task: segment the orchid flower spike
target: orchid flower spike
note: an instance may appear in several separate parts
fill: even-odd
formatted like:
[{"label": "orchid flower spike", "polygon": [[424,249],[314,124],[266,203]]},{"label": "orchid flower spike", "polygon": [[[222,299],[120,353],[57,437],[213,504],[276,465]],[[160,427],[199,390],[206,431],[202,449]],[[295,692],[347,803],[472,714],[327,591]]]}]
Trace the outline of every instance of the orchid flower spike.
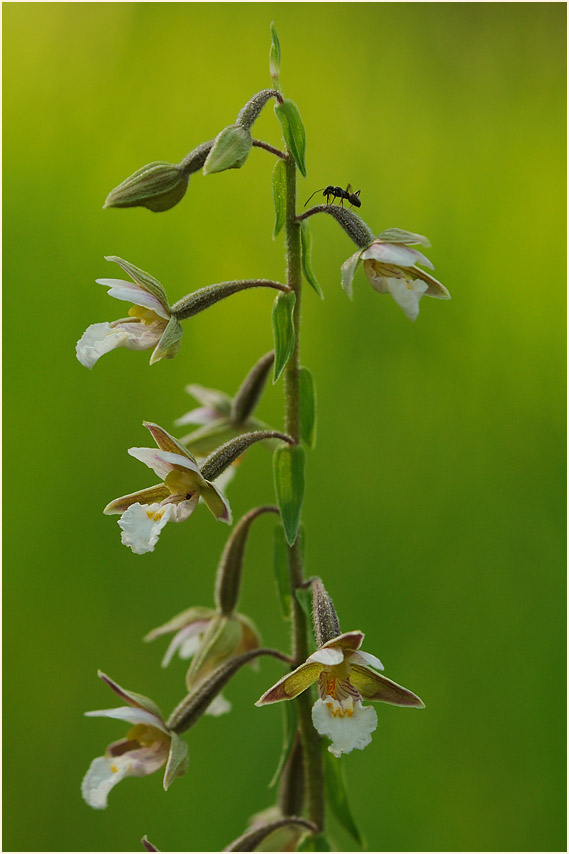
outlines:
[{"label": "orchid flower spike", "polygon": [[368,246],[361,248],[342,265],[342,285],[348,296],[352,298],[352,281],[360,261],[364,263],[364,271],[373,289],[380,293],[389,293],[402,309],[408,318],[414,321],[419,313],[419,300],[425,295],[440,299],[451,299],[448,290],[436,279],[416,266],[417,262],[433,270],[433,265],[427,257],[417,250],[410,248],[411,244],[421,244],[427,247],[431,245],[426,237],[400,229],[394,228],[383,232]]},{"label": "orchid flower spike", "polygon": [[163,358],[173,358],[179,350],[181,339],[182,329],[177,319],[171,314],[167,296],[161,284],[149,274],[116,256],[108,256],[106,260],[116,262],[133,280],[132,282],[116,279],[98,279],[97,283],[108,287],[110,296],[133,304],[128,313],[128,317],[116,321],[91,324],[77,343],[76,350],[78,360],[85,366],[91,369],[102,355],[119,347],[125,347],[132,350],[141,350],[154,349],[149,364],[153,364]]},{"label": "orchid flower spike", "polygon": [[163,783],[165,791],[174,779],[186,773],[188,765],[187,746],[176,733],[168,729],[160,711],[152,700],[123,688],[99,670],[98,676],[128,705],[123,707],[87,712],[86,716],[115,718],[132,724],[125,738],[110,744],[104,755],[93,760],[82,782],[82,794],[87,804],[96,809],[106,809],[108,795],[111,789],[124,778],[131,776],[139,777],[148,775],[166,766]]},{"label": "orchid flower spike", "polygon": [[218,521],[231,524],[231,511],[226,498],[215,484],[204,478],[194,457],[177,440],[158,425],[148,422],[144,422],[158,445],[158,450],[146,448],[129,448],[129,454],[147,465],[163,481],[158,484],[113,500],[103,509],[105,514],[122,514],[118,523],[122,530],[121,542],[138,555],[153,551],[161,531],[168,521],[182,522],[192,514],[201,498]]},{"label": "orchid flower spike", "polygon": [[333,740],[328,750],[338,757],[355,749],[363,749],[371,740],[371,733],[377,728],[377,715],[372,707],[362,705],[362,699],[409,707],[424,708],[424,703],[415,694],[377,672],[384,669],[382,663],[374,656],[359,650],[365,634],[359,631],[352,631],[340,635],[326,642],[299,667],[282,678],[257,700],[257,706],[293,699],[317,681],[318,697],[312,711],[313,724],[318,732]]}]

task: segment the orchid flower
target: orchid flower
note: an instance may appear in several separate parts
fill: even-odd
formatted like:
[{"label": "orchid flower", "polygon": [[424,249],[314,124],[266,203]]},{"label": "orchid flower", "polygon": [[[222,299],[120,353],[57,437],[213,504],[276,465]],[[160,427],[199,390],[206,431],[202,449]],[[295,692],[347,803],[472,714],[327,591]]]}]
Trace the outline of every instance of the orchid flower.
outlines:
[{"label": "orchid flower", "polygon": [[111,322],[96,323],[88,327],[76,346],[77,359],[90,370],[102,355],[121,346],[134,350],[154,349],[149,364],[153,364],[163,358],[173,358],[179,349],[182,330],[178,320],[171,314],[167,296],[161,284],[149,274],[115,256],[108,256],[105,260],[114,261],[132,278],[133,282],[116,279],[97,279],[97,283],[108,287],[110,296],[133,304],[128,313],[128,317]]},{"label": "orchid flower", "polygon": [[361,260],[364,265],[364,271],[373,289],[380,293],[389,293],[402,309],[408,318],[414,321],[419,313],[419,300],[425,295],[440,299],[451,299],[448,290],[436,279],[416,266],[417,262],[433,270],[432,262],[418,250],[410,248],[410,244],[421,244],[427,247],[431,245],[426,237],[395,228],[384,231],[370,244],[352,255],[342,266],[342,285],[349,297],[352,298],[352,280]]},{"label": "orchid flower", "polygon": [[156,424],[144,422],[158,445],[158,450],[146,448],[129,448],[129,454],[147,465],[162,479],[161,483],[115,499],[106,506],[103,512],[107,514],[121,514],[119,525],[122,530],[121,542],[130,547],[135,554],[142,554],[153,551],[161,531],[168,521],[181,522],[192,514],[201,498],[217,520],[231,525],[231,510],[225,497],[216,485],[204,478],[195,458],[172,436]]},{"label": "orchid flower", "polygon": [[[224,615],[211,608],[195,607],[186,610],[159,627],[151,631],[143,640],[150,641],[165,634],[175,632],[162,661],[162,666],[166,668],[176,653],[183,660],[193,659],[186,680],[188,690],[192,690],[210,673],[220,664],[240,654],[260,647],[261,641],[258,631],[251,620],[245,616],[237,613]],[[217,716],[230,711],[231,705],[222,694],[218,694],[208,708],[206,714]],[[250,666],[257,665],[255,659]]]},{"label": "orchid flower", "polygon": [[125,738],[110,744],[104,755],[93,760],[82,782],[82,794],[86,802],[95,809],[106,809],[108,795],[111,789],[124,778],[131,776],[139,777],[148,775],[166,766],[163,783],[165,791],[175,778],[186,773],[188,764],[187,745],[177,734],[167,728],[160,711],[153,701],[143,696],[124,689],[99,670],[99,677],[128,705],[123,707],[87,712],[88,717],[107,717],[126,721],[132,725]]},{"label": "orchid flower", "polygon": [[316,730],[332,740],[328,750],[338,757],[355,749],[363,749],[371,740],[371,733],[377,728],[377,715],[372,707],[362,705],[363,699],[410,707],[423,708],[424,704],[415,694],[378,673],[384,667],[377,657],[359,650],[365,634],[359,631],[352,631],[333,638],[324,644],[296,669],[279,680],[256,702],[257,706],[293,699],[317,681],[318,697],[313,707],[312,718]]}]

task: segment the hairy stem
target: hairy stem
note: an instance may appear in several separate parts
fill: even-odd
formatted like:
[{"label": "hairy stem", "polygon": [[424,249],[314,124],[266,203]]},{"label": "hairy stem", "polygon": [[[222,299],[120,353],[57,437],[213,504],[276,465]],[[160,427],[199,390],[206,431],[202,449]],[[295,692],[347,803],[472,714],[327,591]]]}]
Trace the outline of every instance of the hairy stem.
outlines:
[{"label": "hairy stem", "polygon": [[[287,284],[297,294],[293,316],[295,336],[294,350],[284,372],[285,410],[285,428],[288,435],[300,443],[300,395],[299,391],[301,292],[302,285],[300,224],[296,219],[296,164],[290,154],[285,162],[286,186],[286,217],[285,224],[287,267]],[[305,691],[296,699],[303,753],[307,817],[322,830],[324,825],[324,795],[322,757],[320,737],[313,726],[311,712],[312,699],[310,691]],[[308,657],[308,626],[306,616],[296,597],[295,591],[303,585],[303,569],[299,537],[293,545],[288,547],[288,562],[292,592],[293,622],[293,656],[296,667]]]},{"label": "hairy stem", "polygon": [[287,155],[283,151],[263,141],[257,139],[253,139],[253,146],[257,147],[262,148],[282,159],[285,160],[287,159]]}]

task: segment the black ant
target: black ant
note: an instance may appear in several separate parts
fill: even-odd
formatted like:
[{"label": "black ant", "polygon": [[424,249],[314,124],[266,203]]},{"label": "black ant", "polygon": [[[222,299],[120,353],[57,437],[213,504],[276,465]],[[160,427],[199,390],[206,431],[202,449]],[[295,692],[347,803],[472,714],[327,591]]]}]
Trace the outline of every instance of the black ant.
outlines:
[{"label": "black ant", "polygon": [[[361,205],[361,201],[359,197],[361,190],[353,192],[350,184],[348,184],[345,190],[340,187],[329,185],[323,189],[323,194],[326,198],[326,203],[330,204],[329,198],[332,197],[332,204],[336,198],[341,199],[340,203],[343,207],[343,201],[345,200],[349,201],[352,205],[359,208]],[[306,206],[310,200],[320,190],[316,190],[308,199],[304,206]]]}]

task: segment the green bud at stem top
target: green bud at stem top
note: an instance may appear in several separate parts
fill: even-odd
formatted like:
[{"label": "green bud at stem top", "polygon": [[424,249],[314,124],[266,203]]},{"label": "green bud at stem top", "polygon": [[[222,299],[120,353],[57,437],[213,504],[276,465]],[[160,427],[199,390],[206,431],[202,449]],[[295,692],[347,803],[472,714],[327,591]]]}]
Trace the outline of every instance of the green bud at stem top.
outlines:
[{"label": "green bud at stem top", "polygon": [[263,390],[274,360],[275,354],[271,351],[263,356],[253,367],[241,385],[234,398],[232,403],[230,419],[232,424],[238,426],[245,422],[255,409]]},{"label": "green bud at stem top", "polygon": [[367,224],[357,215],[352,211],[340,205],[325,204],[316,206],[296,218],[299,222],[317,213],[326,213],[334,217],[348,235],[359,248],[366,248],[375,238],[375,236]]},{"label": "green bud at stem top", "polygon": [[273,506],[263,506],[252,510],[243,517],[235,527],[227,542],[219,563],[217,572],[215,597],[217,609],[225,615],[231,615],[236,608],[239,597],[244,555],[249,532],[252,523],[256,518],[265,513],[279,513],[278,508]]},{"label": "green bud at stem top", "polygon": [[176,302],[170,309],[172,314],[180,320],[186,319],[210,307],[219,301],[240,291],[257,287],[273,289],[289,293],[290,287],[270,280],[258,279],[225,282],[205,287],[189,294]]},{"label": "green bud at stem top", "polygon": [[313,602],[313,621],[317,647],[322,647],[325,643],[341,634],[340,624],[333,604],[320,578],[317,577],[312,580]]}]

